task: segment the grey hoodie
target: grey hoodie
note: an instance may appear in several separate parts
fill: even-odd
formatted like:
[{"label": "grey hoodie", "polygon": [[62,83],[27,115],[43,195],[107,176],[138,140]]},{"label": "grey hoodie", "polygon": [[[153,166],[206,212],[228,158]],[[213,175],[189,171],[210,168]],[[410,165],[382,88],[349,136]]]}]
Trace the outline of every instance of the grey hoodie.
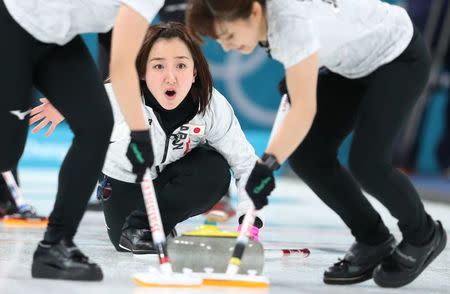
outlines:
[{"label": "grey hoodie", "polygon": [[[202,144],[207,144],[212,147],[226,159],[232,170],[236,183],[238,198],[238,215],[244,214],[252,201],[245,192],[245,185],[248,177],[255,163],[258,158],[253,148],[246,138],[235,115],[231,106],[224,97],[214,88],[211,100],[204,114],[197,113],[189,122],[175,129],[171,136],[167,136],[151,108],[143,104],[144,113],[150,124],[150,131],[155,159],[151,174],[153,179],[169,164],[181,158],[191,150]],[[131,164],[127,158],[126,153],[130,138],[130,131],[121,112],[110,84],[106,84],[105,87],[111,102],[115,122],[110,144],[103,169],[104,174],[115,179],[126,182],[134,183],[136,177],[132,170]],[[259,212],[258,217],[262,217]]]}]

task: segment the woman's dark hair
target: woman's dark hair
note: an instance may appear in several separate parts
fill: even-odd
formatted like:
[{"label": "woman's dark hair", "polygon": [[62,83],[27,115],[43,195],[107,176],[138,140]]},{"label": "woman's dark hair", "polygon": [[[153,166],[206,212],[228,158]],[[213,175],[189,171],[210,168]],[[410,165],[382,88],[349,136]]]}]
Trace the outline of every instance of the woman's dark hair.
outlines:
[{"label": "woman's dark hair", "polygon": [[232,21],[240,19],[245,19],[250,16],[254,2],[258,2],[264,9],[266,6],[266,0],[189,0],[186,12],[186,21],[189,32],[194,39],[198,42],[202,43],[202,35],[215,39],[219,38],[216,33],[214,24],[217,22],[226,21]]},{"label": "woman's dark hair", "polygon": [[170,22],[150,26],[147,32],[136,60],[136,67],[140,79],[145,79],[149,54],[154,44],[160,39],[169,39],[178,38],[186,44],[192,56],[196,73],[196,78],[195,83],[193,83],[189,93],[195,103],[198,103],[199,107],[198,113],[204,113],[211,99],[213,83],[211,74],[206,60],[199,45],[195,42],[189,34],[185,25],[180,23]]}]

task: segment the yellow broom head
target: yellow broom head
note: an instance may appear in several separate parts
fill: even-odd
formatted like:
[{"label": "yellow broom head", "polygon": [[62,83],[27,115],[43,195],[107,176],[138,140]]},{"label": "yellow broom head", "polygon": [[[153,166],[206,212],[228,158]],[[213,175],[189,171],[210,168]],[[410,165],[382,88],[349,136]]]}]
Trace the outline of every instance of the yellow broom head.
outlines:
[{"label": "yellow broom head", "polygon": [[163,273],[155,268],[151,268],[148,272],[137,273],[132,276],[132,280],[137,284],[144,287],[184,288],[188,287],[200,287],[202,284],[202,279],[199,277],[194,275],[189,272],[181,273]]},{"label": "yellow broom head", "polygon": [[44,217],[40,218],[24,218],[9,216],[5,216],[4,218],[0,219],[0,220],[3,224],[4,225],[10,227],[17,227],[36,228],[42,228],[47,226],[48,222],[48,218]]},{"label": "yellow broom head", "polygon": [[263,276],[253,275],[233,274],[233,275],[222,273],[207,273],[198,275],[203,279],[203,285],[206,286],[232,287],[258,288],[269,288],[270,284],[269,280]]}]

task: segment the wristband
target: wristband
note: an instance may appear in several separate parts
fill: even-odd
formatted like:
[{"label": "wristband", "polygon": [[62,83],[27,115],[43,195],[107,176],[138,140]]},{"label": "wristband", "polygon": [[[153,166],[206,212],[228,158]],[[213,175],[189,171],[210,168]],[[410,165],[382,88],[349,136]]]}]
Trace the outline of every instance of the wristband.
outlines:
[{"label": "wristband", "polygon": [[279,169],[280,167],[280,165],[277,159],[274,155],[270,154],[264,153],[261,159],[262,164],[266,165],[268,168],[274,171]]}]

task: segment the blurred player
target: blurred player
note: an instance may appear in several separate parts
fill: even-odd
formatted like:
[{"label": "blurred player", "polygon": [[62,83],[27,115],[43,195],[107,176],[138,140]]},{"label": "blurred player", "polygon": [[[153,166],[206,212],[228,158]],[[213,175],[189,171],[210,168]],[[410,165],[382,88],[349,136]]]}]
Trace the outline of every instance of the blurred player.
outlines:
[{"label": "blurred player", "polygon": [[[434,221],[426,212],[420,197],[408,178],[392,166],[392,146],[426,84],[430,68],[430,55],[419,32],[414,28],[406,11],[400,7],[373,0],[313,0],[303,1],[281,0],[189,0],[187,22],[193,34],[215,38],[226,51],[233,50],[249,54],[260,44],[285,67],[287,89],[292,107],[260,160],[256,162],[245,188],[258,209],[268,204],[267,198],[275,186],[273,173],[287,158],[295,172],[324,202],[338,214],[350,229],[356,240],[344,258],[324,272],[324,282],[332,284],[351,284],[372,278],[381,287],[400,287],[413,281],[443,250],[446,244],[446,233],[439,221]],[[398,220],[403,239],[398,245],[379,215],[364,196],[361,188],[377,198]],[[352,130],[353,136],[349,162],[351,175],[337,161],[337,151],[342,142]],[[320,66],[325,68],[319,73]]]},{"label": "blurred player", "polygon": [[[111,73],[113,82],[119,77],[114,89],[131,130],[134,144],[142,140],[149,142],[148,124],[143,118],[138,85],[138,79],[134,62],[148,26],[163,4],[163,0],[92,0],[76,2],[67,0],[0,0],[0,33],[4,41],[0,45],[2,98],[0,102],[0,123],[3,127],[2,134],[8,143],[0,146],[0,171],[4,172],[16,166],[23,152],[28,128],[28,115],[31,110],[31,93],[33,85],[47,97],[64,116],[74,134],[74,139],[61,167],[56,201],[43,239],[34,253],[31,271],[34,278],[81,280],[102,280],[103,274],[98,265],[91,262],[72,242],[103,164],[113,125],[112,112],[108,98],[93,61],[79,34],[90,32],[105,32],[115,24],[115,34],[112,49]],[[146,161],[136,162],[136,152],[131,160],[142,169],[152,166],[152,151],[147,148]]]}]

